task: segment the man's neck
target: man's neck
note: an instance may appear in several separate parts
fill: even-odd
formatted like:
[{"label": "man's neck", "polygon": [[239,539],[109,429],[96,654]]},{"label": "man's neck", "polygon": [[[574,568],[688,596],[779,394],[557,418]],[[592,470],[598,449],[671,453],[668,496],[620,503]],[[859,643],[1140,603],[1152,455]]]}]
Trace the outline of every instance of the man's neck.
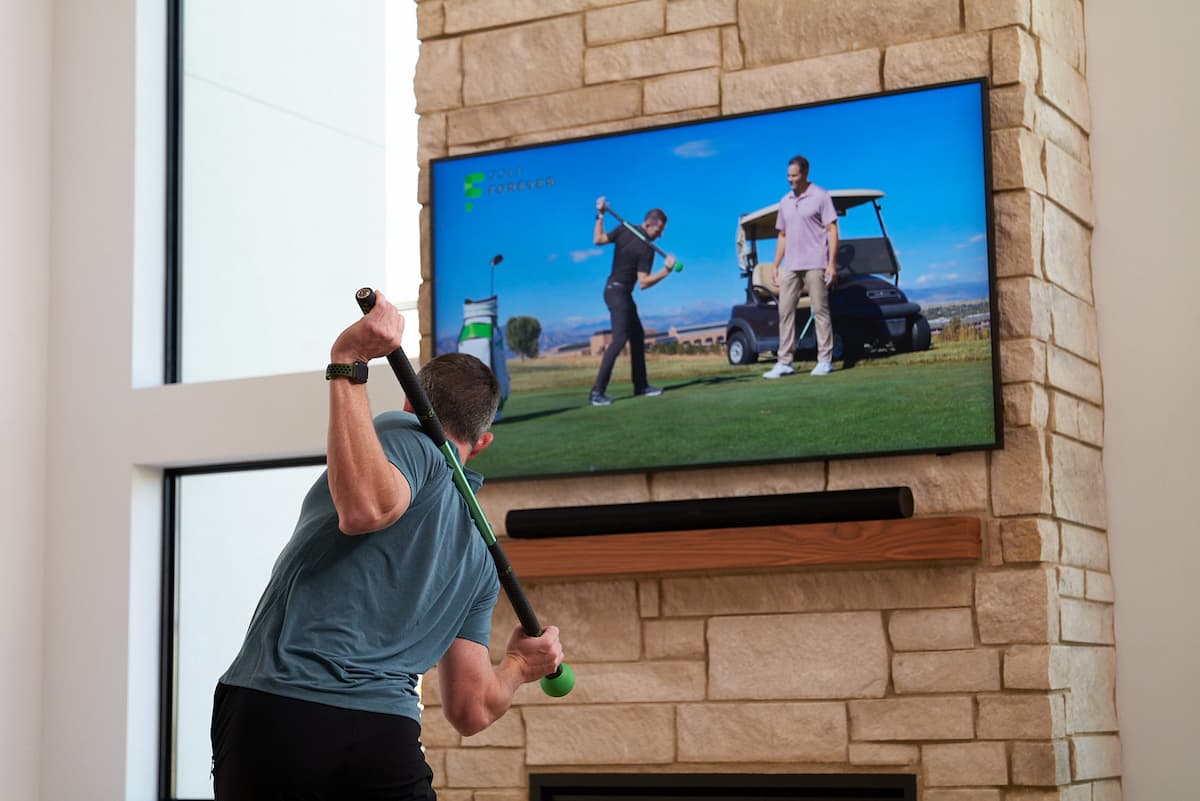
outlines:
[{"label": "man's neck", "polygon": [[806,180],[797,188],[793,188],[793,194],[798,197],[804,193],[812,184]]}]

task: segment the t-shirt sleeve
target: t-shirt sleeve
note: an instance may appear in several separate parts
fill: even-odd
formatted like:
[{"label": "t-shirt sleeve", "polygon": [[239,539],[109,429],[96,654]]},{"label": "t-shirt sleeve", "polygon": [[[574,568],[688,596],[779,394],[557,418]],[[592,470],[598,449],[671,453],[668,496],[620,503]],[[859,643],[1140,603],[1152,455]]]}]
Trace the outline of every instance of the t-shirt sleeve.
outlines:
[{"label": "t-shirt sleeve", "polygon": [[654,255],[654,251],[647,245],[645,249],[638,259],[637,267],[638,273],[646,274],[650,273],[653,265]]},{"label": "t-shirt sleeve", "polygon": [[375,426],[377,434],[385,455],[389,462],[399,470],[408,482],[411,493],[414,497],[428,479],[434,466],[441,466],[445,461],[436,461],[431,458],[431,449],[422,446],[424,434],[420,429],[419,424],[412,415],[398,412],[386,412],[376,417]]},{"label": "t-shirt sleeve", "polygon": [[618,242],[618,237],[619,237],[626,232],[623,226],[618,226],[607,232],[606,235],[608,242],[614,244]]},{"label": "t-shirt sleeve", "polygon": [[497,602],[499,590],[499,582],[495,572],[489,565],[488,574],[480,583],[480,589],[462,627],[455,637],[469,640],[488,647],[491,630],[493,610]]},{"label": "t-shirt sleeve", "polygon": [[825,193],[822,199],[821,208],[821,224],[827,226],[837,221],[837,214],[830,194]]}]

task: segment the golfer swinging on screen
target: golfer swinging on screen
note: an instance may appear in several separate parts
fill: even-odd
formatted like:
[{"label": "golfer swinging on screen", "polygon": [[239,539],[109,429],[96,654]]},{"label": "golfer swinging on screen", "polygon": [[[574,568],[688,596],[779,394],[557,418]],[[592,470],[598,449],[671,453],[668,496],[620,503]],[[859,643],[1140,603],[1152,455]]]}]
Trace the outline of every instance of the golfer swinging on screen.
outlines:
[{"label": "golfer swinging on screen", "polygon": [[[649,243],[621,225],[606,233],[604,229],[605,197],[601,196],[596,200],[596,218],[594,228],[594,241],[596,245],[614,244],[612,267],[604,289],[604,301],[610,312],[612,331],[612,341],[605,350],[589,400],[593,406],[608,406],[613,400],[605,394],[616,359],[628,342],[630,349],[632,381],[635,395],[660,396],[663,390],[648,384],[645,360],[644,330],[632,295],[635,283],[643,290],[649,289],[669,275],[676,262],[673,254],[666,255],[663,271],[651,273],[655,252]],[[662,235],[667,223],[667,216],[661,209],[651,208],[640,227],[647,240],[652,241]]]}]

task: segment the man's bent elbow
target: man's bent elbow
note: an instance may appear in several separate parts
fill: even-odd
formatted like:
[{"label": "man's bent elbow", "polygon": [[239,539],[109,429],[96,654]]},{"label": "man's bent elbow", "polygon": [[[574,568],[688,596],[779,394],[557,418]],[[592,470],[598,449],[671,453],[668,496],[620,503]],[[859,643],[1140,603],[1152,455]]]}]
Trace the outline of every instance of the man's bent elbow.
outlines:
[{"label": "man's bent elbow", "polygon": [[371,533],[374,529],[367,527],[356,525],[346,521],[339,520],[338,531],[345,536],[359,536],[365,534]]},{"label": "man's bent elbow", "polygon": [[466,709],[453,709],[449,706],[443,706],[443,715],[455,730],[465,737],[469,737],[481,732],[490,726],[494,721],[482,708]]},{"label": "man's bent elbow", "polygon": [[356,513],[338,514],[338,528],[345,536],[356,536],[371,533],[385,529],[392,525],[401,517],[404,509],[377,513]]}]

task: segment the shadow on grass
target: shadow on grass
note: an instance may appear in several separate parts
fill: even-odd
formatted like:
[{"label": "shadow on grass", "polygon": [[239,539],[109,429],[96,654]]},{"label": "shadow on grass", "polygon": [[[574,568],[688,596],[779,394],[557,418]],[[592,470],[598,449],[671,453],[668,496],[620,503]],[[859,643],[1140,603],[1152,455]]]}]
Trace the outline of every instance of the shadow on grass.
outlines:
[{"label": "shadow on grass", "polygon": [[667,392],[680,390],[695,386],[715,386],[728,383],[737,382],[743,382],[755,377],[757,375],[721,375],[723,376],[699,377],[685,381],[665,384],[663,388],[664,394]]},{"label": "shadow on grass", "polygon": [[[567,406],[558,408],[542,410],[519,415],[506,415],[500,420],[495,423],[496,426],[523,422],[554,416],[577,409],[580,406]],[[584,403],[582,405],[588,405]]]},{"label": "shadow on grass", "polygon": [[[514,424],[553,417],[568,412],[589,407],[589,402],[585,398],[577,404],[533,411],[523,414],[505,415],[493,425]],[[734,382],[741,382],[749,379],[754,376],[714,376],[705,378],[701,377],[681,382],[663,383],[663,394],[696,386],[714,386]],[[623,395],[613,397],[614,404],[624,401],[635,399],[639,396]]]}]

